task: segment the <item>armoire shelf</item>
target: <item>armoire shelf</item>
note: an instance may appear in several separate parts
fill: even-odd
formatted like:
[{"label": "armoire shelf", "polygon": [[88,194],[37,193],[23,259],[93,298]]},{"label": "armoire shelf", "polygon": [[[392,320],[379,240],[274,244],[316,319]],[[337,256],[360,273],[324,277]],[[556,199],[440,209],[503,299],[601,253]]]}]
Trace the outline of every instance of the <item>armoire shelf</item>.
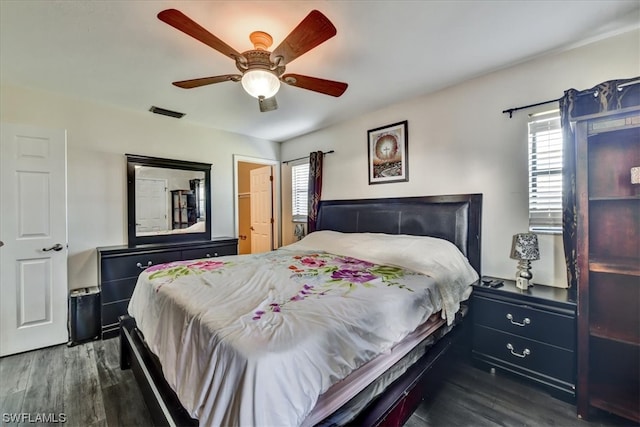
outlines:
[{"label": "armoire shelf", "polygon": [[596,258],[591,258],[589,261],[591,272],[597,272],[619,274],[624,274],[634,276],[640,276],[640,266],[637,259],[629,258],[608,258],[604,259]]},{"label": "armoire shelf", "polygon": [[593,325],[590,330],[590,335],[593,337],[608,340],[614,341],[622,344],[626,344],[634,346],[640,345],[635,336],[619,336],[615,335],[620,331],[613,331],[609,329],[603,329]]},{"label": "armoire shelf", "polygon": [[640,165],[640,106],[621,111],[604,113],[576,120],[577,155],[576,160],[576,184],[578,223],[578,350],[578,382],[577,397],[578,415],[587,420],[591,408],[598,408],[640,423],[640,189],[640,185],[632,184],[630,169]]},{"label": "armoire shelf", "polygon": [[622,201],[629,200],[640,200],[640,195],[634,195],[630,196],[617,196],[599,197],[595,196],[589,198],[589,201],[614,201],[618,200]]}]

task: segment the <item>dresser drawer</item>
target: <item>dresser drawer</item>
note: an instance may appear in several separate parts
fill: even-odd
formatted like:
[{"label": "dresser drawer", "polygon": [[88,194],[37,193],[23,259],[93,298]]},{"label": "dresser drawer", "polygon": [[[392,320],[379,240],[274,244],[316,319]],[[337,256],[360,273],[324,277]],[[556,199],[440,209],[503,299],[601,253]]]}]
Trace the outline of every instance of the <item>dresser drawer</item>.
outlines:
[{"label": "dresser drawer", "polygon": [[564,348],[573,349],[575,345],[575,318],[548,311],[544,311],[522,304],[514,304],[503,301],[495,300],[475,295],[473,302],[474,323],[534,340]]},{"label": "dresser drawer", "polygon": [[102,258],[101,273],[101,279],[102,283],[109,281],[133,277],[137,277],[148,266],[180,260],[181,256],[180,251],[173,251],[169,252],[164,252],[140,254],[130,254],[106,258]]},{"label": "dresser drawer", "polygon": [[219,246],[215,246],[204,248],[190,249],[186,249],[182,251],[182,259],[186,260],[206,258],[229,255],[237,255],[237,245],[221,245]]},{"label": "dresser drawer", "polygon": [[118,324],[118,317],[127,314],[127,310],[129,302],[129,299],[126,300],[104,304],[102,306],[102,321],[103,329],[109,325]]},{"label": "dresser drawer", "polygon": [[513,369],[520,369],[529,370],[568,383],[574,383],[575,379],[574,355],[572,351],[528,339],[481,326],[475,326],[474,331],[473,345],[474,351],[506,363]]},{"label": "dresser drawer", "polygon": [[114,302],[126,299],[130,299],[137,282],[137,276],[124,279],[107,282],[103,282],[101,286],[102,302],[107,303]]}]

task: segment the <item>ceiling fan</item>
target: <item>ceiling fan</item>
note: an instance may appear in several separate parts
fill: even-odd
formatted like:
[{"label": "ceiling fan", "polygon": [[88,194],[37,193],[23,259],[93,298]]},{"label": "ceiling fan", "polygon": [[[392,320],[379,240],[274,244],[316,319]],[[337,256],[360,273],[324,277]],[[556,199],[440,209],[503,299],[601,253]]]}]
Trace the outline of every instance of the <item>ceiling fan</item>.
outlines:
[{"label": "ceiling fan", "polygon": [[249,37],[254,46],[254,49],[240,53],[212,34],[180,11],[168,8],[157,15],[160,20],[187,34],[232,59],[241,74],[229,74],[172,82],[175,86],[187,89],[228,81],[241,82],[245,90],[259,101],[260,112],[277,110],[275,95],[279,89],[281,82],[297,87],[337,97],[341,96],[349,86],[345,83],[297,74],[285,74],[286,65],[300,56],[337,34],[335,27],[326,16],[316,10],[311,11],[273,51],[268,50],[274,41],[270,35],[261,31],[252,32]]}]

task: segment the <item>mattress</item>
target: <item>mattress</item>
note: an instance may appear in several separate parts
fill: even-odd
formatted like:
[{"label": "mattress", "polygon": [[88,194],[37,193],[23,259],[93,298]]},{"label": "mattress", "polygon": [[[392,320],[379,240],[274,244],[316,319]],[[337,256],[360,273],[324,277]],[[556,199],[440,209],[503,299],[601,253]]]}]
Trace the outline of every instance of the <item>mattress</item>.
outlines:
[{"label": "mattress", "polygon": [[[400,376],[423,355],[427,347],[431,345],[435,340],[427,340],[445,323],[438,313],[434,313],[426,322],[393,347],[390,351],[382,353],[353,372],[333,386],[319,397],[313,409],[303,422],[302,427],[318,426],[327,423],[331,425],[342,425],[354,418],[364,406],[388,385]],[[378,380],[377,387],[369,393],[361,393],[368,387]]]},{"label": "mattress", "polygon": [[[268,253],[172,263],[148,268],[140,277],[128,308],[152,352],[158,356],[165,377],[187,411],[203,425],[302,425],[324,392],[378,355],[389,352],[435,312],[451,310],[470,294],[470,285],[478,277],[453,244],[435,239],[417,248],[414,239],[387,240],[380,236],[344,236],[323,231],[311,235],[296,244]],[[369,255],[354,257],[362,252],[352,246],[366,244]],[[434,251],[431,257],[414,250],[427,248]],[[414,255],[396,253],[399,248],[410,248]]]}]

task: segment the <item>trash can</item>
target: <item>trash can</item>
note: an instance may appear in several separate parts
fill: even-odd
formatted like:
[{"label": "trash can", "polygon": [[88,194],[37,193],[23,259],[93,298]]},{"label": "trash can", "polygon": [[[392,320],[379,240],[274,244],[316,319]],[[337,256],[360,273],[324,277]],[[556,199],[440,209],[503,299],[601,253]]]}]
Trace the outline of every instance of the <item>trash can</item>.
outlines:
[{"label": "trash can", "polygon": [[69,324],[68,326],[70,339],[67,345],[72,346],[84,342],[100,338],[100,321],[101,317],[100,296],[100,289],[97,287],[88,287],[73,290],[70,292],[69,301]]}]

